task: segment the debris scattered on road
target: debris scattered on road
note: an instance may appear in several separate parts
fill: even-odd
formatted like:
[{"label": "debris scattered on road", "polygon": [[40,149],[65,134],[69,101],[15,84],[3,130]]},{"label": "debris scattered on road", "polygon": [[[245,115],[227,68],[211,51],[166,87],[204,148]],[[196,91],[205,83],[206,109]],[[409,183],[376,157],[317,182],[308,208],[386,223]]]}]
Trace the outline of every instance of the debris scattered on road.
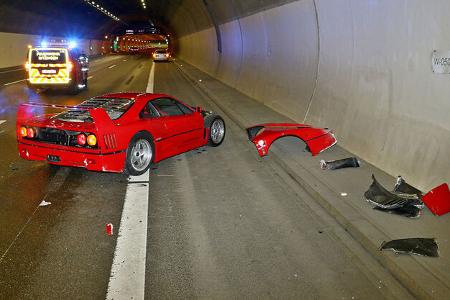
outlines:
[{"label": "debris scattered on road", "polygon": [[41,207],[43,207],[51,205],[51,202],[48,202],[44,200],[42,200],[42,202],[38,205]]},{"label": "debris scattered on road", "polygon": [[[364,195],[367,201],[374,205],[374,209],[412,218],[416,218],[420,216],[420,213],[424,206],[421,197],[422,193],[418,190],[407,184],[401,176],[399,176],[393,192],[391,192],[384,188],[376,179],[374,175],[372,175],[373,182]],[[407,191],[411,193],[405,193],[402,191]]]},{"label": "debris scattered on road", "polygon": [[328,161],[322,160],[320,161],[320,165],[321,169],[326,170],[335,170],[345,168],[355,168],[360,167],[359,160],[355,157],[349,157],[351,158],[347,158],[338,160]]},{"label": "debris scattered on road", "polygon": [[337,141],[332,130],[325,128],[317,128],[304,124],[278,123],[267,123],[263,124],[255,125],[246,129],[250,141],[255,145],[259,155],[263,157],[267,155],[272,143],[280,138],[289,136],[296,137],[305,142],[307,150],[314,156],[335,145]]},{"label": "debris scattered on road", "polygon": [[409,238],[403,239],[394,240],[387,242],[383,242],[379,250],[391,250],[398,254],[413,254],[422,256],[435,257],[439,257],[438,250],[438,246],[434,238]]},{"label": "debris scattered on road", "polygon": [[106,234],[109,236],[113,235],[113,225],[112,223],[108,223],[107,225],[106,223]]},{"label": "debris scattered on road", "polygon": [[433,214],[440,216],[450,212],[450,191],[447,183],[445,183],[433,189],[422,197],[422,199],[426,206],[431,210]]}]

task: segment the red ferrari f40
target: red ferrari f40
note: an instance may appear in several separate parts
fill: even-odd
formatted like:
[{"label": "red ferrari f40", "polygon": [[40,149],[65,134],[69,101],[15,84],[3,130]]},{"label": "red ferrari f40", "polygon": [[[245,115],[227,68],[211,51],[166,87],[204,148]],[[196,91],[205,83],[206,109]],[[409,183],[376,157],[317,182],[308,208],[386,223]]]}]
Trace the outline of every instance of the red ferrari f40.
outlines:
[{"label": "red ferrari f40", "polygon": [[17,132],[18,150],[21,157],[28,160],[46,161],[51,164],[86,168],[94,171],[117,172],[126,172],[132,175],[140,175],[146,172],[151,164],[172,156],[206,145],[219,146],[225,138],[225,122],[219,115],[203,110],[199,107],[194,108],[168,95],[143,93],[118,93],[99,96],[88,100],[76,106],[25,103],[20,105],[17,115]]}]

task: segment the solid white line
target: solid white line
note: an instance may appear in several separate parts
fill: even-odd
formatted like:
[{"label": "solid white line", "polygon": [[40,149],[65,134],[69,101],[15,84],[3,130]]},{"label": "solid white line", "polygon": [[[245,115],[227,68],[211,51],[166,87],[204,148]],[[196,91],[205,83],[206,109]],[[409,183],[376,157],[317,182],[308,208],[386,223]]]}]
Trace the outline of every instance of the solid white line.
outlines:
[{"label": "solid white line", "polygon": [[147,183],[135,184],[129,184],[127,188],[126,195],[119,230],[117,242],[113,261],[106,299],[144,299],[145,285],[146,254],[147,236],[148,207],[149,189],[149,170],[144,177]]},{"label": "solid white line", "polygon": [[15,72],[19,71],[23,71],[24,69],[25,68],[21,68],[17,69],[14,69],[6,71],[1,71],[0,74]]},{"label": "solid white line", "polygon": [[153,93],[154,91],[154,85],[155,67],[155,62],[152,63],[152,64],[150,73],[147,87],[146,92],[149,93]]},{"label": "solid white line", "polygon": [[4,86],[7,86],[21,82],[28,80],[26,79],[22,79],[24,80],[20,80],[4,84]]},{"label": "solid white line", "polygon": [[112,65],[107,68],[111,69],[117,66],[118,65]]},{"label": "solid white line", "polygon": [[[117,241],[111,270],[106,299],[126,299],[143,300],[145,293],[145,284],[147,232],[150,171],[140,176],[130,176],[127,188]],[[155,65],[153,62],[146,91],[153,91],[154,81],[154,73]]]},{"label": "solid white line", "polygon": [[6,120],[0,120],[0,125],[6,122]]}]

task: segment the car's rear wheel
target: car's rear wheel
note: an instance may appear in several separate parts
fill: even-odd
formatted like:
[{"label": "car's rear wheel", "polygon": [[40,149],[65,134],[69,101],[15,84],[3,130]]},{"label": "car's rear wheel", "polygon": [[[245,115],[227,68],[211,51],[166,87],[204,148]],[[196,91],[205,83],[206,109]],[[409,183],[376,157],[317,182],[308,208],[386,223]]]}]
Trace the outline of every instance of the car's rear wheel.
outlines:
[{"label": "car's rear wheel", "polygon": [[216,147],[220,145],[223,141],[225,137],[226,129],[224,120],[219,116],[215,115],[213,115],[208,117],[208,120],[206,120],[206,127],[209,128],[209,132],[208,143],[211,146]]},{"label": "car's rear wheel", "polygon": [[154,154],[154,147],[152,139],[149,134],[142,133],[138,133],[132,140],[129,145],[127,150],[126,161],[126,169],[127,173],[134,176],[138,176],[144,174],[149,168],[153,160]]}]

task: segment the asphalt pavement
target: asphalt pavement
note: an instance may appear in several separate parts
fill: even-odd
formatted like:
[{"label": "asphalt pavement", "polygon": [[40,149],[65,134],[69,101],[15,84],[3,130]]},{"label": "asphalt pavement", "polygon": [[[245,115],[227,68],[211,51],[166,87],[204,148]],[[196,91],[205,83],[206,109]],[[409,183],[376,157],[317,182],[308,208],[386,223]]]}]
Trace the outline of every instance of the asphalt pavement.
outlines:
[{"label": "asphalt pavement", "polygon": [[[260,159],[241,128],[187,79],[173,63],[157,63],[155,68],[154,91],[170,94],[189,104],[216,111],[224,117],[227,127],[225,142],[218,148],[203,147],[163,161],[152,167],[149,184],[144,296],[149,299],[220,299],[239,298],[328,299],[407,299],[412,296],[321,207],[275,162]],[[47,103],[74,104],[84,99],[107,92],[126,91],[146,91],[152,62],[148,58],[135,56],[108,56],[92,62],[89,89],[74,97],[57,92],[35,94],[22,82],[0,86],[0,120],[5,120],[0,129],[0,299],[105,299],[107,291],[128,181],[125,175],[93,172],[73,168],[52,168],[44,163],[24,161],[18,158],[14,130],[15,111],[19,103],[30,100]],[[105,226],[108,222],[114,224],[114,235],[106,235]],[[38,206],[43,200],[52,204],[42,207]]]}]

